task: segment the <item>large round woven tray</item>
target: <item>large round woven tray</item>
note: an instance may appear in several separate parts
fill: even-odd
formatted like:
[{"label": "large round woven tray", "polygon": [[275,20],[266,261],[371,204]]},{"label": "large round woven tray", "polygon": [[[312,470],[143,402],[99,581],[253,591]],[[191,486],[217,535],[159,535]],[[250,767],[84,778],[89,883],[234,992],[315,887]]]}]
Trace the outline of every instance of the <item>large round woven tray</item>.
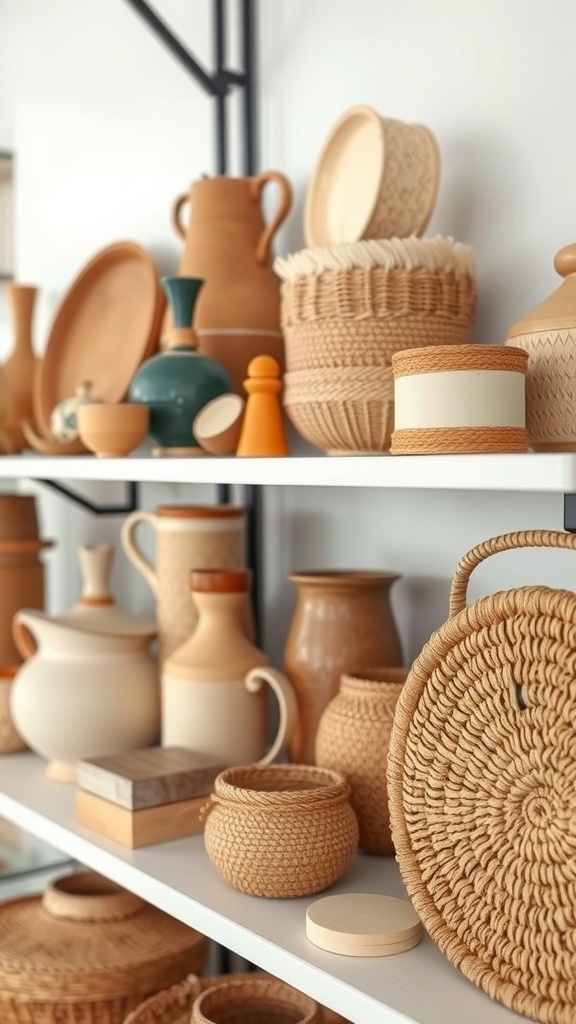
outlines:
[{"label": "large round woven tray", "polygon": [[474,567],[491,554],[513,548],[543,546],[576,549],[576,537],[560,533],[533,531],[499,536],[471,550],[458,565],[452,588],[449,620],[431,638],[412,667],[396,708],[388,761],[388,785],[393,839],[402,876],[414,905],[430,935],[455,966],[494,999],[545,1024],[575,1024],[576,1013],[576,593],[536,586],[504,591],[466,605],[467,582]]}]

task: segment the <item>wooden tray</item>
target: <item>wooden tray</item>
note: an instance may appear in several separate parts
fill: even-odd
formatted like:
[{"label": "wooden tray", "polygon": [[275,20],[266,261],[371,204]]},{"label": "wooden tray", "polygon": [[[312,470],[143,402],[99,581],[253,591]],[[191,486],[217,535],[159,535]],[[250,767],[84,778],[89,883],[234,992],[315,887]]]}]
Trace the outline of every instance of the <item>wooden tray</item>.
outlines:
[{"label": "wooden tray", "polygon": [[77,386],[84,381],[91,381],[95,396],[107,402],[119,402],[125,397],[131,380],[138,367],[156,348],[165,302],[154,263],[144,249],[132,242],[118,242],[100,251],[82,270],[63,299],[55,317],[35,382],[33,398],[35,421],[42,432],[49,435],[51,411],[63,400],[72,397]]}]

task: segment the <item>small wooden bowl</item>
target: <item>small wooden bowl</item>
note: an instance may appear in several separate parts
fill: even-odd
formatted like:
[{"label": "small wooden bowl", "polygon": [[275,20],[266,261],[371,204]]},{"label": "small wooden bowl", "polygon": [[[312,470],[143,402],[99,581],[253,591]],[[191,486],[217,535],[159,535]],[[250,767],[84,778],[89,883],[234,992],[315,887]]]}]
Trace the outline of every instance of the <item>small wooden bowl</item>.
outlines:
[{"label": "small wooden bowl", "polygon": [[128,454],[140,445],[147,435],[149,424],[149,406],[137,403],[99,403],[81,406],[78,412],[79,436],[88,449],[94,452],[97,457],[120,457]]},{"label": "small wooden bowl", "polygon": [[202,448],[212,454],[219,455],[235,454],[240,436],[245,401],[239,394],[229,393],[217,397],[206,404],[194,418],[192,432],[196,440]]}]

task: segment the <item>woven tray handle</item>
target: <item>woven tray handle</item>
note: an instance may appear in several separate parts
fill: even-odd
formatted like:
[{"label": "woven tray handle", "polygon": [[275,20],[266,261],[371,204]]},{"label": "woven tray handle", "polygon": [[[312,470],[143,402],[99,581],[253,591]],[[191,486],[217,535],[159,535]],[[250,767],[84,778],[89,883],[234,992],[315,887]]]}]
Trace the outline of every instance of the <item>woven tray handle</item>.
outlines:
[{"label": "woven tray handle", "polygon": [[519,548],[542,547],[576,550],[576,535],[559,531],[534,530],[514,532],[493,537],[470,550],[461,560],[456,569],[451,587],[449,615],[451,618],[467,606],[467,589],[470,577],[474,569],[483,561],[492,555],[505,551]]}]

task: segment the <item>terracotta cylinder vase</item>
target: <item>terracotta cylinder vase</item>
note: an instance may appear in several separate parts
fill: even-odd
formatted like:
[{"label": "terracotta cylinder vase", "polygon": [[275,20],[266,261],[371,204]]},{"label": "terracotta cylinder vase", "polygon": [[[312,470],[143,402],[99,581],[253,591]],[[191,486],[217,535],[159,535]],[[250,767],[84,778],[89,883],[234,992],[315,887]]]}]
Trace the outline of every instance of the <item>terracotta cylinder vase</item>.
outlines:
[{"label": "terracotta cylinder vase", "polygon": [[[272,245],[275,234],[288,215],[292,202],[292,189],[287,179],[278,171],[266,171],[254,177],[238,178],[223,176],[203,179],[193,183],[190,190],[177,197],[173,205],[172,220],[175,231],[184,242],[179,268],[179,275],[205,278],[206,284],[199,298],[194,323],[202,353],[215,359],[227,369],[240,394],[250,359],[263,353],[275,357],[283,369],[284,361],[283,340],[280,325],[280,302],[279,281],[272,268]],[[279,187],[280,201],[270,222],[266,225],[261,205],[264,188],[272,181]],[[183,208],[188,202],[190,210],[187,223],[183,222]]]},{"label": "terracotta cylinder vase", "polygon": [[289,750],[290,760],[308,765],[315,763],[315,739],[321,716],[327,704],[337,694],[342,673],[357,671],[362,665],[402,666],[402,649],[390,602],[390,588],[400,576],[393,572],[335,570],[293,574],[288,577],[297,586],[297,603],[287,638],[284,654],[284,669],[296,692],[298,704],[298,722]]},{"label": "terracotta cylinder vase", "polygon": [[15,614],[24,608],[42,610],[44,606],[44,568],[40,552],[52,546],[52,542],[40,539],[35,497],[26,495],[6,494],[0,496],[0,666],[18,666],[23,662],[13,638],[12,625]]},{"label": "terracotta cylinder vase", "polygon": [[27,446],[21,425],[23,421],[33,421],[33,384],[38,364],[32,345],[32,324],[37,291],[36,287],[12,283],[6,285],[11,314],[13,334],[13,347],[10,355],[2,368],[8,394],[8,414],[6,429],[11,451],[18,452],[24,450]]},{"label": "terracotta cylinder vase", "polygon": [[364,671],[355,675],[343,674],[338,694],[329,702],[322,715],[316,736],[315,753],[317,765],[345,773],[351,788],[350,801],[356,813],[359,826],[359,848],[368,853],[391,855],[394,851],[391,837],[386,778],[389,743],[396,705],[409,670],[402,668],[379,668]]}]

